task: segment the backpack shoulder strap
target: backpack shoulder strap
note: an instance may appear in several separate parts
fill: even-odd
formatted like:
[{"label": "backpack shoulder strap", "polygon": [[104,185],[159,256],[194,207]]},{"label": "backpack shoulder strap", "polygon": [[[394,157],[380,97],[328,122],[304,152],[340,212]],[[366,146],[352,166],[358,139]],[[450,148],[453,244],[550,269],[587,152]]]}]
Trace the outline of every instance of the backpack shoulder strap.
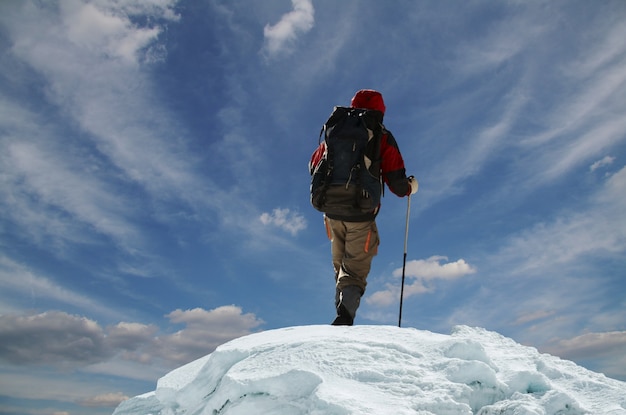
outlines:
[{"label": "backpack shoulder strap", "polygon": [[320,131],[318,140],[318,144],[321,143],[322,137],[323,135],[325,140],[329,134],[329,130],[335,126],[350,113],[351,108],[343,107],[339,106],[335,106],[331,114],[327,120],[323,125]]}]

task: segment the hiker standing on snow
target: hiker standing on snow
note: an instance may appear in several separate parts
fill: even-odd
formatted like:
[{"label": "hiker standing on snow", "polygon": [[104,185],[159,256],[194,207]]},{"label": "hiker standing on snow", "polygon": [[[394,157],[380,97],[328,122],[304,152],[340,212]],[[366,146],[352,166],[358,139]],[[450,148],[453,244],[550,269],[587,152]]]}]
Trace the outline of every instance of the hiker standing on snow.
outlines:
[{"label": "hiker standing on snow", "polygon": [[406,176],[403,159],[393,135],[382,124],[385,108],[382,95],[377,91],[365,89],[357,92],[352,99],[350,108],[337,106],[323,127],[324,139],[313,154],[309,166],[312,177],[311,200],[314,207],[323,212],[327,233],[331,241],[332,260],[335,274],[336,287],[335,304],[338,313],[332,325],[352,325],[367,284],[366,280],[379,244],[379,238],[375,219],[380,207],[380,198],[384,181],[393,193],[402,198],[418,191],[418,183],[415,178]]}]

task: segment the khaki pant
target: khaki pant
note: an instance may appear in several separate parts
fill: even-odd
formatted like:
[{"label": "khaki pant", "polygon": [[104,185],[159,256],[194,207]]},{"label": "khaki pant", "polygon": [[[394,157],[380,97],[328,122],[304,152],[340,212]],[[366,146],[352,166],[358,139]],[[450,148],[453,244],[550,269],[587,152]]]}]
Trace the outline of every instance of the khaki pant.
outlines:
[{"label": "khaki pant", "polygon": [[327,232],[331,242],[332,259],[335,273],[336,286],[338,293],[348,286],[356,286],[360,288],[362,295],[365,291],[366,280],[370,270],[373,257],[377,254],[379,239],[378,231],[375,221],[359,222],[346,222],[325,217]]}]

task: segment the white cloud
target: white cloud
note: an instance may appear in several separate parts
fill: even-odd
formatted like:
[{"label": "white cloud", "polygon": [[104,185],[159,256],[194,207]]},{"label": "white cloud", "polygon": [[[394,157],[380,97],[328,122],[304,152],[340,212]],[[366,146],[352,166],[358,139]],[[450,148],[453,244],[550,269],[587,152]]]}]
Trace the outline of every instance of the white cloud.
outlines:
[{"label": "white cloud", "polygon": [[177,309],[166,316],[174,323],[185,324],[185,328],[175,333],[155,339],[153,353],[169,363],[183,364],[208,354],[214,350],[217,346],[235,338],[249,334],[264,322],[251,313],[244,314],[239,306],[230,305],[220,307],[210,310],[199,308],[184,310]]},{"label": "white cloud", "polygon": [[0,316],[0,358],[17,365],[48,364],[62,366],[84,365],[97,362],[109,357],[110,352],[106,347],[104,334],[97,323],[84,317],[73,316],[63,312],[52,311],[36,315],[24,316],[6,315]]},{"label": "white cloud", "polygon": [[61,2],[61,14],[68,39],[75,44],[83,48],[106,54],[110,57],[119,58],[128,63],[134,64],[138,63],[138,53],[156,39],[162,29],[157,25],[150,27],[139,27],[131,22],[128,15],[139,14],[147,14],[165,20],[179,20],[173,12],[170,4],[162,2],[158,6],[154,3],[149,7],[140,6],[140,2],[132,1],[118,4],[116,8],[105,2],[83,3],[77,0],[66,0]]},{"label": "white cloud", "polygon": [[[399,302],[401,290],[400,281],[396,284],[386,284],[386,289],[374,292],[372,294],[365,297],[365,302],[370,305],[378,307],[386,307]],[[413,296],[431,292],[435,289],[427,287],[419,280],[412,282],[405,281],[403,296],[403,300]]]},{"label": "white cloud", "polygon": [[300,33],[306,33],[314,26],[314,8],[311,0],[292,0],[293,7],[293,11],[287,13],[282,16],[280,21],[274,25],[266,25],[264,29],[265,43],[265,48],[271,57],[278,54],[289,50],[292,44]]},{"label": "white cloud", "polygon": [[305,218],[300,214],[292,212],[288,209],[275,208],[271,213],[264,212],[259,218],[262,223],[267,226],[275,226],[295,236],[300,231],[306,228],[307,224]]},{"label": "white cloud", "polygon": [[[46,111],[39,111],[34,115],[23,109],[20,114],[25,123],[16,124],[6,116],[0,116],[0,122],[9,129],[5,139],[10,139],[17,143],[12,147],[14,162],[20,162],[27,180],[35,178],[60,187],[80,186],[71,196],[78,196],[78,190],[88,190],[89,197],[108,206],[119,196],[99,183],[94,183],[95,171],[72,172],[70,166],[86,167],[90,160],[106,160],[115,164],[131,178],[147,186],[162,181],[180,180],[186,174],[168,153],[176,154],[175,148],[163,144],[175,141],[169,133],[165,139],[152,131],[154,125],[168,118],[152,105],[145,77],[136,68],[135,55],[148,44],[155,41],[156,32],[164,29],[156,25],[146,29],[134,25],[125,11],[117,9],[110,4],[108,9],[79,1],[63,1],[60,8],[38,6],[31,2],[24,2],[19,6],[8,10],[13,13],[1,18],[12,44],[12,57],[29,67],[28,74],[37,73],[42,75],[35,83],[42,84],[46,100],[40,104],[48,110],[54,109],[58,115],[53,119],[45,118]],[[166,15],[170,5],[163,3],[161,8],[153,7],[157,22]],[[90,220],[95,227],[112,225],[110,216],[104,214],[99,221]],[[88,140],[97,146],[97,154],[87,154]],[[77,128],[86,146],[70,138],[77,136]],[[34,82],[25,75],[18,79],[25,84]],[[37,134],[31,134],[29,125],[35,125]],[[70,183],[62,183],[52,179],[71,179]],[[19,107],[16,101],[2,106]],[[22,105],[29,108],[33,105],[24,100]],[[116,226],[119,233],[126,226]],[[35,164],[31,165],[29,157],[34,157]],[[135,2],[123,2],[126,7]],[[53,197],[54,192],[49,191],[48,197]],[[56,200],[64,201],[60,194]],[[65,195],[73,191],[67,188]]]},{"label": "white cloud", "polygon": [[123,322],[104,328],[94,320],[60,311],[51,311],[30,315],[0,315],[0,359],[17,366],[27,365],[32,366],[47,365],[68,369],[87,369],[92,372],[121,375],[110,371],[109,362],[114,366],[122,360],[128,365],[163,365],[171,368],[208,354],[221,344],[238,337],[249,334],[264,322],[251,313],[244,314],[239,306],[230,305],[208,310],[197,308],[185,311],[178,309],[165,316],[173,323],[186,325],[183,329],[171,334],[159,332],[158,326],[134,322]]},{"label": "white cloud", "polygon": [[[403,297],[405,299],[413,296],[435,291],[432,281],[437,279],[446,280],[456,279],[476,272],[475,268],[462,259],[453,262],[441,263],[441,261],[447,261],[449,258],[442,256],[434,256],[424,260],[414,260],[406,263],[405,272],[405,283]],[[379,307],[386,307],[399,301],[401,286],[397,281],[393,283],[387,283],[385,289],[373,293],[365,298],[366,303],[372,305]],[[393,276],[397,278],[402,276],[402,267],[393,271]]]},{"label": "white cloud", "polygon": [[[455,279],[466,275],[475,273],[477,270],[462,259],[452,262],[441,264],[441,261],[449,259],[443,256],[434,256],[424,260],[414,260],[406,263],[406,277],[412,277],[425,280],[440,279]],[[393,274],[396,278],[402,275],[402,269],[396,269]]]},{"label": "white cloud", "polygon": [[[136,255],[146,248],[137,223],[137,215],[163,222],[173,221],[169,203],[175,203],[176,215],[203,218],[228,216],[221,214],[237,203],[209,179],[199,177],[196,170],[199,158],[186,149],[185,130],[154,96],[155,92],[148,73],[141,70],[141,53],[148,47],[159,46],[157,34],[165,30],[165,21],[177,20],[172,9],[174,1],[143,2],[130,0],[121,2],[66,0],[58,9],[27,1],[13,4],[0,19],[13,46],[10,51],[16,67],[25,67],[30,70],[10,74],[29,90],[31,84],[42,87],[36,91],[46,98],[38,104],[46,111],[28,111],[34,106],[27,100],[1,101],[0,124],[7,133],[0,138],[5,151],[0,154],[0,209],[25,230],[22,235],[41,244],[92,241],[104,235],[126,254]],[[206,210],[219,210],[218,214],[207,215]],[[131,19],[132,14],[141,14],[142,19]],[[145,21],[147,26],[140,26],[134,21]],[[194,216],[199,209],[206,214]],[[101,234],[94,237],[93,230]]]},{"label": "white cloud", "polygon": [[594,171],[598,169],[598,168],[605,167],[612,164],[615,160],[615,157],[607,156],[605,156],[605,157],[593,163],[590,167],[590,171]]},{"label": "white cloud", "polygon": [[134,350],[148,341],[157,332],[157,327],[153,325],[147,325],[139,323],[125,322],[121,322],[113,326],[107,327],[107,344],[111,347],[129,350]]}]

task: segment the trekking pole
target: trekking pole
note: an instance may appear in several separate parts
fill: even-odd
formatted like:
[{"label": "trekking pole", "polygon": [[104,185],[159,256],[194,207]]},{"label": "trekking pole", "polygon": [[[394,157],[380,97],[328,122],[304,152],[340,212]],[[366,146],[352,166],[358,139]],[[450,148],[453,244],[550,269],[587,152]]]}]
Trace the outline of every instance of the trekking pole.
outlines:
[{"label": "trekking pole", "polygon": [[407,252],[408,238],[409,222],[410,212],[411,198],[411,194],[409,194],[408,197],[406,219],[405,231],[404,250],[403,261],[402,276],[399,314],[398,327],[401,327],[402,314],[403,296],[405,279],[405,275]]}]

